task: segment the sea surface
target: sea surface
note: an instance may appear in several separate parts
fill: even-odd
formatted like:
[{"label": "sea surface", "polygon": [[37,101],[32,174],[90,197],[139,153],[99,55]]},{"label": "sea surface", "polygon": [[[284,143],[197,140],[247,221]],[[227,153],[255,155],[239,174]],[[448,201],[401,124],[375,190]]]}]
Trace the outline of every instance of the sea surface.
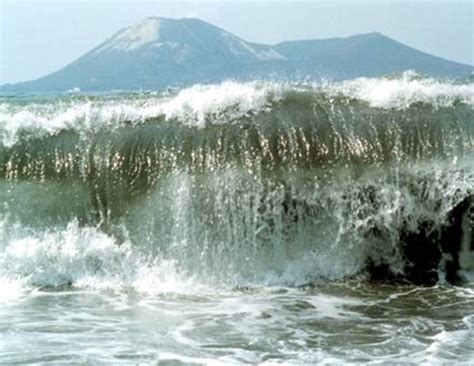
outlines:
[{"label": "sea surface", "polygon": [[229,81],[215,85],[199,85],[179,90],[94,94],[72,90],[66,94],[0,95],[0,364],[211,364],[413,364],[474,364],[474,259],[472,214],[465,217],[461,261],[463,285],[448,284],[441,264],[438,283],[428,286],[371,280],[368,263],[381,263],[402,278],[407,264],[401,243],[403,235],[417,232],[428,222],[433,229],[446,226],[451,211],[474,194],[474,84],[472,80],[437,80],[409,72],[385,77],[307,84],[256,81],[244,83]]}]

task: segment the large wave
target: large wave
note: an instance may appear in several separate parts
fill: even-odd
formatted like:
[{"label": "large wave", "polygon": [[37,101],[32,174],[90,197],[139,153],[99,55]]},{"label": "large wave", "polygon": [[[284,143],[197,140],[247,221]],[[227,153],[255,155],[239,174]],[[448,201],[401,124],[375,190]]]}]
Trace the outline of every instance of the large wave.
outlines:
[{"label": "large wave", "polygon": [[[388,263],[393,272],[403,272],[403,253],[400,244],[403,233],[416,232],[428,222],[435,228],[448,224],[452,210],[472,195],[474,182],[473,159],[474,85],[428,79],[407,73],[397,78],[361,79],[335,84],[303,85],[227,82],[219,85],[197,86],[177,92],[97,96],[73,95],[54,97],[3,98],[0,107],[0,213],[4,230],[2,261],[16,263],[12,256],[19,240],[49,251],[56,251],[62,264],[65,251],[48,247],[68,233],[91,236],[103,235],[139,256],[138,263],[163,260],[185,275],[238,284],[273,280],[303,283],[318,277],[338,278],[359,273],[367,266],[367,258]],[[23,265],[9,266],[10,273],[42,282],[30,260],[22,260]],[[123,249],[117,248],[111,250],[109,265],[114,273],[123,270]],[[51,266],[53,282],[74,282],[74,275],[59,277],[57,267]],[[84,273],[100,273],[97,267],[86,265]],[[89,250],[73,240],[75,250],[84,253]]]}]

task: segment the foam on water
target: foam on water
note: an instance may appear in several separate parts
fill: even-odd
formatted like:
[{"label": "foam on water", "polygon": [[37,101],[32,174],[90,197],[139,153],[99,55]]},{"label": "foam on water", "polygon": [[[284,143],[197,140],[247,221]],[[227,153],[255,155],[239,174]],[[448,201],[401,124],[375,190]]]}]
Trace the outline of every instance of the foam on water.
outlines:
[{"label": "foam on water", "polygon": [[65,286],[72,286],[77,289],[84,288],[102,290],[125,290],[137,291],[144,294],[175,293],[192,293],[204,290],[203,286],[198,286],[190,277],[184,278],[179,274],[172,261],[161,261],[157,258],[148,258],[133,248],[129,242],[118,245],[115,239],[93,228],[81,228],[75,220],[62,229],[39,231],[19,227],[0,234],[0,238],[3,248],[0,254],[0,281],[2,289],[5,289],[6,299],[20,293],[22,289]]},{"label": "foam on water", "polygon": [[279,94],[283,87],[277,84],[241,83],[228,81],[218,85],[197,85],[183,90],[171,97],[154,93],[141,95],[136,97],[116,97],[106,100],[85,97],[55,100],[24,104],[10,104],[7,100],[0,102],[0,136],[4,145],[11,146],[16,140],[16,134],[23,130],[35,130],[39,133],[51,134],[64,129],[73,129],[87,131],[93,131],[105,127],[119,127],[125,122],[140,123],[150,118],[163,116],[167,119],[177,119],[187,125],[203,127],[208,120],[223,123],[230,120],[235,120],[267,106],[271,100],[278,100]]},{"label": "foam on water", "polygon": [[335,92],[348,96],[366,101],[373,107],[388,108],[406,108],[415,103],[428,103],[436,106],[443,107],[453,106],[453,103],[458,102],[464,103],[470,105],[474,105],[474,83],[465,84],[461,84],[445,81],[441,81],[431,78],[422,78],[413,71],[408,71],[395,78],[384,77],[380,78],[360,78],[330,85],[326,88],[330,91]]},{"label": "foam on water", "polygon": [[[154,362],[174,362],[215,364],[244,363],[274,364],[357,363],[361,361],[434,363],[457,359],[467,361],[472,355],[472,315],[462,316],[463,325],[452,319],[451,325],[445,326],[445,313],[457,317],[458,306],[469,309],[474,298],[471,288],[421,288],[374,287],[355,282],[323,283],[314,287],[288,287],[281,277],[277,286],[262,282],[256,287],[233,288],[226,286],[210,286],[197,279],[184,276],[173,262],[149,259],[126,242],[118,246],[109,236],[93,228],[82,228],[71,222],[66,228],[42,232],[20,229],[4,231],[0,240],[6,246],[0,256],[0,312],[10,315],[0,319],[1,329],[11,329],[0,344],[0,358],[5,362],[103,362],[107,363]],[[22,353],[26,341],[35,353],[30,355]]]},{"label": "foam on water", "polygon": [[367,102],[373,107],[386,108],[406,108],[414,103],[422,102],[441,107],[452,106],[456,101],[474,106],[474,83],[462,84],[428,78],[421,78],[412,72],[406,72],[396,78],[362,78],[339,83],[301,84],[266,82],[251,82],[243,83],[228,81],[215,85],[196,85],[183,90],[171,96],[166,93],[145,93],[140,95],[105,98],[95,98],[84,96],[66,96],[60,99],[46,100],[30,103],[11,103],[8,98],[0,101],[0,138],[3,145],[10,146],[16,141],[17,135],[21,130],[33,130],[39,133],[52,134],[60,130],[69,129],[92,131],[105,127],[119,127],[125,122],[139,123],[151,118],[162,116],[166,119],[175,120],[187,125],[203,127],[210,123],[228,123],[269,108],[271,104],[279,101],[288,93],[325,93],[329,95],[354,98]]},{"label": "foam on water", "polygon": [[[2,246],[0,253],[0,288],[4,290],[1,296],[2,302],[20,296],[23,292],[38,288],[58,288],[71,286],[76,289],[123,291],[132,291],[146,296],[150,295],[165,294],[201,295],[215,291],[227,291],[235,286],[297,286],[306,284],[309,278],[318,273],[326,277],[339,278],[347,274],[351,270],[351,266],[344,266],[345,261],[339,263],[328,261],[327,256],[317,256],[308,252],[306,257],[295,260],[288,260],[283,269],[278,272],[266,267],[250,278],[235,271],[229,279],[227,273],[216,273],[208,278],[205,274],[198,276],[192,272],[194,260],[184,258],[164,259],[157,255],[152,255],[134,246],[130,241],[120,242],[115,238],[93,227],[81,227],[75,219],[65,227],[42,230],[11,224],[0,233],[0,242]],[[232,258],[222,258],[226,263]],[[220,268],[215,263],[213,267]]]},{"label": "foam on water", "polygon": [[[260,286],[293,286],[306,284],[309,276],[319,273],[337,278],[346,273],[348,268],[333,266],[325,256],[320,258],[310,255],[298,261],[288,261],[285,271],[279,273],[267,268],[262,270],[254,280],[235,274],[230,282],[226,280],[225,274],[217,274],[211,279],[194,275],[171,259],[163,259],[158,256],[152,257],[136,248],[128,241],[120,244],[113,238],[94,228],[80,226],[73,220],[66,228],[42,231],[34,230],[18,226],[14,229],[0,234],[0,241],[3,247],[0,253],[0,286],[2,290],[1,301],[7,301],[35,288],[60,288],[64,286],[80,289],[123,291],[131,291],[146,295],[168,294],[201,295],[217,290],[225,291],[236,286],[246,286],[250,284]],[[221,281],[216,282],[215,277]]]},{"label": "foam on water", "polygon": [[432,337],[432,343],[427,349],[421,361],[430,364],[436,363],[441,359],[455,359],[461,354],[465,360],[471,360],[474,355],[474,347],[472,343],[472,337],[474,334],[474,315],[467,315],[462,320],[465,325],[464,329],[460,329],[455,331],[449,331],[444,329]]},{"label": "foam on water", "polygon": [[278,101],[282,94],[286,86],[273,83],[267,83],[263,84],[254,82],[248,83],[225,82],[218,85],[203,86],[199,85],[186,89],[180,92],[176,96],[165,102],[161,106],[161,111],[169,119],[175,118],[185,123],[197,126],[204,126],[206,121],[210,119],[216,123],[223,123],[236,120],[252,112],[256,112],[269,106],[270,102]]}]

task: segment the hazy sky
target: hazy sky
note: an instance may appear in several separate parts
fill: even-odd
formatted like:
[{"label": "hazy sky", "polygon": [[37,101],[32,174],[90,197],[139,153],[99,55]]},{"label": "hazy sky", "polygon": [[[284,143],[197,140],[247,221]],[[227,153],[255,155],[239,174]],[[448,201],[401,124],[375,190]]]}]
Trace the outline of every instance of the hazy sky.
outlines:
[{"label": "hazy sky", "polygon": [[33,79],[57,70],[74,60],[100,43],[117,31],[147,16],[182,17],[195,17],[215,24],[249,41],[267,43],[277,43],[285,40],[335,37],[377,31],[408,45],[429,53],[463,63],[474,64],[474,0],[367,1],[348,0],[324,1],[227,1],[211,2],[195,1],[184,3],[180,2],[104,0],[100,1],[55,0],[0,0],[0,84]]}]

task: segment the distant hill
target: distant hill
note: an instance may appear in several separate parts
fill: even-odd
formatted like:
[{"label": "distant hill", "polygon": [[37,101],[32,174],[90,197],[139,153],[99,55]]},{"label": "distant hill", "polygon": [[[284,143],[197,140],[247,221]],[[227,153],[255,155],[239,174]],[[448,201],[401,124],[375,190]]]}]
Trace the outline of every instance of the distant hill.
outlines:
[{"label": "distant hill", "polygon": [[338,80],[363,76],[375,76],[413,69],[427,75],[453,77],[472,74],[474,67],[453,62],[416,50],[378,33],[372,33],[343,38],[284,42],[273,46],[248,42],[224,30],[197,19],[172,19],[151,17],[121,30],[97,47],[59,71],[32,81],[0,86],[0,91],[62,91],[74,88],[91,91],[119,89],[131,90],[142,89],[157,89],[172,86],[183,86],[195,83],[218,82],[229,78],[238,80],[261,79],[279,79],[292,80],[328,78]]}]

